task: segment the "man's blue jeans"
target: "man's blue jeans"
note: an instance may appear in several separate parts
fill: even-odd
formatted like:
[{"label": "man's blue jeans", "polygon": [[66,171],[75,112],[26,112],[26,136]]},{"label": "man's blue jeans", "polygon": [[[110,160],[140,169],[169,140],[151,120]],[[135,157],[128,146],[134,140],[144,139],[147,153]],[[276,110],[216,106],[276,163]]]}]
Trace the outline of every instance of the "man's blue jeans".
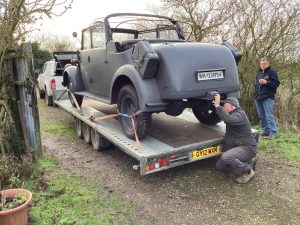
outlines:
[{"label": "man's blue jeans", "polygon": [[255,102],[258,113],[263,131],[264,134],[271,135],[275,136],[277,134],[276,123],[273,110],[274,108],[274,103],[275,103],[274,99],[268,98],[261,100],[255,100]]}]

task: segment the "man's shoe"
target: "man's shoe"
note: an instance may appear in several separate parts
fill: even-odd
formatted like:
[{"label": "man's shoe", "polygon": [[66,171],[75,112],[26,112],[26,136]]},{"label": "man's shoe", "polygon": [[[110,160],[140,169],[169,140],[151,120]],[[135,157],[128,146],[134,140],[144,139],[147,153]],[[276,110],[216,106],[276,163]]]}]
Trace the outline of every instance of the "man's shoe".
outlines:
[{"label": "man's shoe", "polygon": [[273,139],[273,135],[270,135],[262,137],[267,140],[272,140]]},{"label": "man's shoe", "polygon": [[240,176],[236,178],[236,181],[241,184],[245,184],[249,182],[249,181],[255,174],[255,173],[251,168],[250,170],[244,173]]},{"label": "man's shoe", "polygon": [[253,171],[254,169],[255,171],[256,164],[256,160],[257,162],[256,157],[255,157],[251,159],[249,163]]},{"label": "man's shoe", "polygon": [[267,133],[262,133],[261,135],[262,137],[269,136],[269,134]]}]

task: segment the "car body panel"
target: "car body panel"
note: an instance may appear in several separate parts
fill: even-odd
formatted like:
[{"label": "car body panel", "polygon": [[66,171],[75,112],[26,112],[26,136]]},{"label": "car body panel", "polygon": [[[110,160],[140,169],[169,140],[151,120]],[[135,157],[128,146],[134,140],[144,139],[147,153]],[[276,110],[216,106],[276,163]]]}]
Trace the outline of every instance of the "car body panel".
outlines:
[{"label": "car body panel", "polygon": [[[38,83],[38,87],[42,92],[47,93],[48,96],[55,96],[54,91],[59,94],[63,92],[66,88],[62,83],[63,81],[63,72],[66,64],[70,63],[73,60],[78,60],[78,56],[77,52],[69,51],[61,51],[59,52],[53,52],[53,55],[54,59],[49,61],[45,62],[44,66],[43,66],[41,74],[39,74],[37,79]],[[51,90],[51,84],[50,84],[53,79],[55,80],[55,90]]]},{"label": "car body panel", "polygon": [[[112,84],[115,84],[117,79],[122,76],[128,77],[132,83],[136,90],[139,97],[140,110],[145,111],[149,111],[150,108],[152,112],[153,111],[160,111],[168,104],[165,102],[160,98],[159,91],[156,80],[152,79],[142,80],[136,68],[132,65],[127,64],[123,66],[117,70],[112,81]],[[113,93],[114,86],[111,86],[111,90],[110,93]],[[116,103],[116,101],[112,101],[111,103]],[[155,105],[151,107],[148,106],[151,105]]]},{"label": "car body panel", "polygon": [[[210,90],[215,90],[221,93],[225,93],[229,90],[238,90],[239,88],[238,73],[234,58],[229,49],[221,45],[198,43],[175,43],[171,44],[161,44],[157,50],[160,60],[160,64],[156,76],[157,81],[162,99],[167,100],[177,100],[181,99],[202,97],[205,96],[206,92]],[[224,71],[224,79],[207,80],[197,81],[197,71],[214,71],[216,70],[220,70]]]},{"label": "car body panel", "polygon": [[[140,107],[143,111],[156,112],[165,111],[172,102],[192,101],[196,100],[207,99],[208,93],[216,91],[222,94],[222,98],[229,96],[239,97],[239,84],[237,66],[237,58],[233,50],[227,47],[231,45],[200,43],[191,43],[184,40],[184,35],[178,22],[168,17],[153,15],[129,13],[110,14],[102,20],[96,22],[82,31],[82,48],[80,55],[78,69],[72,68],[65,69],[64,82],[70,76],[75,93],[92,96],[96,99],[113,104],[117,102],[117,97],[122,85],[130,83],[134,86],[138,96]],[[154,17],[159,24],[155,28],[147,30],[137,30],[141,27],[147,27],[148,23],[144,26],[129,27],[132,25],[122,27],[126,21],[131,23],[136,16]],[[197,76],[208,72],[222,73],[224,77],[216,79],[197,80]],[[125,22],[118,22],[113,28],[113,18],[126,17]],[[156,33],[156,38],[147,38],[148,31]],[[161,26],[161,20],[167,20],[169,25]],[[120,38],[125,32],[131,39],[124,39]],[[149,68],[145,77],[142,73],[145,68]],[[160,35],[170,34],[170,38],[164,38]],[[138,45],[141,49],[142,55],[137,50]],[[184,103],[185,108],[192,106]],[[176,30],[176,37],[172,36]]]}]

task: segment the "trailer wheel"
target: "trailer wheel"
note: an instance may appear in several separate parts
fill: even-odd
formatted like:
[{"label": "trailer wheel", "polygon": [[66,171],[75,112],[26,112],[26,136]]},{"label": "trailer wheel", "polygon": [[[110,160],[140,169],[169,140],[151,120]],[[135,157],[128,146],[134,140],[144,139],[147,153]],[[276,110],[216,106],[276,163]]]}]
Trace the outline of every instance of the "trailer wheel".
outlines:
[{"label": "trailer wheel", "polygon": [[216,110],[209,110],[211,109],[204,111],[198,109],[200,108],[192,108],[193,113],[195,116],[201,123],[209,125],[214,125],[220,122],[221,122],[221,120],[215,111]]},{"label": "trailer wheel", "polygon": [[111,146],[111,143],[108,141],[98,133],[95,129],[91,129],[91,141],[93,149],[97,151],[101,151]]},{"label": "trailer wheel", "polygon": [[[119,112],[124,114],[131,115],[132,115],[139,110],[139,101],[135,88],[131,85],[126,85],[121,88],[121,89],[118,96],[118,108]],[[151,113],[141,113],[135,117],[135,123],[137,134],[139,138],[139,139],[143,139],[148,133],[150,127],[151,121]],[[133,140],[135,139],[135,135],[134,130],[131,123],[131,119],[121,116],[120,115],[119,120],[120,122],[123,130],[126,136]]]},{"label": "trailer wheel", "polygon": [[47,92],[47,89],[45,92],[45,100],[47,105],[49,106],[53,106],[53,96],[49,96]]},{"label": "trailer wheel", "polygon": [[[67,85],[67,88],[72,92],[73,92],[74,95],[77,102],[79,106],[80,107],[81,107],[83,100],[83,96],[74,94],[72,86],[72,82],[70,80]],[[75,108],[76,108],[76,105],[74,100],[70,92],[68,90],[68,95],[72,106]]]},{"label": "trailer wheel", "polygon": [[83,122],[79,119],[76,118],[75,122],[76,120],[76,129],[77,135],[79,138],[83,138]]},{"label": "trailer wheel", "polygon": [[83,122],[82,125],[83,136],[84,140],[87,144],[91,144],[91,129],[89,125]]}]

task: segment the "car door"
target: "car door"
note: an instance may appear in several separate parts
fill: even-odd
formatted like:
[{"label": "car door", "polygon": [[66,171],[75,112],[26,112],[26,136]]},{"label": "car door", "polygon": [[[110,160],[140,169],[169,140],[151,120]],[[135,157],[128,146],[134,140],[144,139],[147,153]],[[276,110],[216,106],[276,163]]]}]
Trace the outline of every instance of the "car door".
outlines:
[{"label": "car door", "polygon": [[89,74],[92,79],[93,92],[97,95],[104,98],[108,98],[109,94],[110,86],[110,81],[109,76],[107,73],[107,60],[106,45],[104,29],[103,23],[100,22],[91,27],[91,49],[89,53],[88,60],[89,66],[88,68]]},{"label": "car door", "polygon": [[89,56],[91,49],[91,32],[90,28],[88,28],[82,31],[82,47],[80,53],[80,69],[83,82],[84,86],[86,91],[93,92],[92,79],[92,78],[89,73],[89,66],[90,56]]}]

